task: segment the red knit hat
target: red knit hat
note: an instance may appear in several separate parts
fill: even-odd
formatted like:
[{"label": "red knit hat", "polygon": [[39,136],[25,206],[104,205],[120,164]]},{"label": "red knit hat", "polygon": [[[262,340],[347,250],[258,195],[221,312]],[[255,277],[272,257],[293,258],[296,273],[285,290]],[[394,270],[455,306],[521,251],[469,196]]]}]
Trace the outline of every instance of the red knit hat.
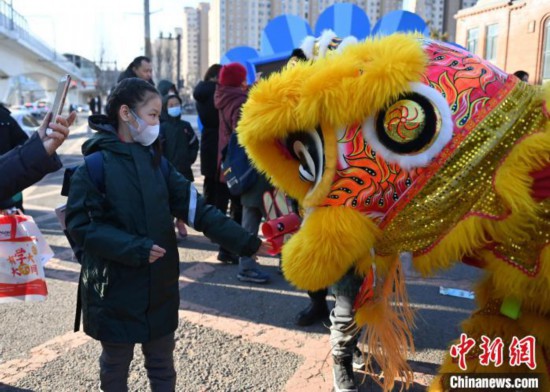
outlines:
[{"label": "red knit hat", "polygon": [[235,62],[222,66],[219,76],[219,83],[224,86],[239,87],[246,79],[247,72],[245,67],[239,63]]}]

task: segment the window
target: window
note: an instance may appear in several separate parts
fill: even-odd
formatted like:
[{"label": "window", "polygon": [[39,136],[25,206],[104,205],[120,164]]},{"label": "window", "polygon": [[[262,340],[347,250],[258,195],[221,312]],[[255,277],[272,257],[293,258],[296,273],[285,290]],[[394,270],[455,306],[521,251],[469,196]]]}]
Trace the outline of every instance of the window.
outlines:
[{"label": "window", "polygon": [[542,77],[543,80],[550,80],[550,19],[547,19],[545,23],[544,32],[544,43],[543,56]]},{"label": "window", "polygon": [[472,53],[476,54],[478,45],[479,32],[479,28],[472,28],[467,31],[467,50],[471,52]]},{"label": "window", "polygon": [[490,61],[496,61],[497,46],[498,24],[487,25],[486,41],[485,50],[485,58]]}]

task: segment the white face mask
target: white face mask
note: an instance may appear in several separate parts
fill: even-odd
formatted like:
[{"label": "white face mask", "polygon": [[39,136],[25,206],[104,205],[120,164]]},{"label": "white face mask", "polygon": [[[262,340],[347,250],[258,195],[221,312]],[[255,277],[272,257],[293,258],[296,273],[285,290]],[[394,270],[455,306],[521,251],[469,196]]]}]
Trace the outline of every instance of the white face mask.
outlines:
[{"label": "white face mask", "polygon": [[167,108],[167,112],[169,116],[174,117],[179,117],[181,114],[181,106],[177,106],[173,107]]},{"label": "white face mask", "polygon": [[135,118],[138,124],[138,128],[135,128],[129,121],[127,123],[129,127],[130,133],[134,141],[143,145],[144,146],[149,146],[158,138],[160,125],[149,125],[135,113],[131,109],[130,111]]}]

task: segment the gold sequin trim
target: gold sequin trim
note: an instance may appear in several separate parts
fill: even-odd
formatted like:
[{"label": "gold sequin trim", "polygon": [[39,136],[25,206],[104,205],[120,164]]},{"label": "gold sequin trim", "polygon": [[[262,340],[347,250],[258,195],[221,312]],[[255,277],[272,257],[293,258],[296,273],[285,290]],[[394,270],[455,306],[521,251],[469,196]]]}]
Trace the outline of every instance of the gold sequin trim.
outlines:
[{"label": "gold sequin trim", "polygon": [[384,229],[382,238],[377,245],[376,252],[381,255],[389,255],[404,251],[411,251],[420,254],[427,252],[453,229],[457,223],[466,217],[471,215],[495,219],[502,218],[506,213],[493,187],[493,179],[500,162],[509,152],[520,138],[540,130],[546,121],[541,110],[540,90],[518,83],[509,94],[465,139],[450,158],[443,165],[440,169],[393,219]]}]

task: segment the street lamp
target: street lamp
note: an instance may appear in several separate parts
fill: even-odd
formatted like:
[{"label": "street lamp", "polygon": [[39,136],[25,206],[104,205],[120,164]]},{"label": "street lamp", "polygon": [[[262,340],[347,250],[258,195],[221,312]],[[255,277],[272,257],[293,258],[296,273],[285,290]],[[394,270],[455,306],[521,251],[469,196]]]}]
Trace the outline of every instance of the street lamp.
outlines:
[{"label": "street lamp", "polygon": [[181,78],[181,39],[182,37],[180,33],[177,34],[176,37],[172,37],[172,36],[171,32],[168,37],[164,37],[161,32],[159,35],[158,39],[161,40],[167,40],[171,42],[171,41],[176,40],[177,44],[177,63],[176,61],[177,66],[176,70],[177,70],[176,78],[177,82],[177,89],[179,90],[184,87],[183,86],[183,81]]},{"label": "street lamp", "polygon": [[144,0],[144,13],[127,12],[124,14],[133,15],[142,15],[143,13],[144,19],[144,42],[145,40],[144,52],[146,57],[151,58],[152,54],[150,36],[150,15],[151,15],[163,10],[161,9],[151,12],[149,6],[149,0]]}]

